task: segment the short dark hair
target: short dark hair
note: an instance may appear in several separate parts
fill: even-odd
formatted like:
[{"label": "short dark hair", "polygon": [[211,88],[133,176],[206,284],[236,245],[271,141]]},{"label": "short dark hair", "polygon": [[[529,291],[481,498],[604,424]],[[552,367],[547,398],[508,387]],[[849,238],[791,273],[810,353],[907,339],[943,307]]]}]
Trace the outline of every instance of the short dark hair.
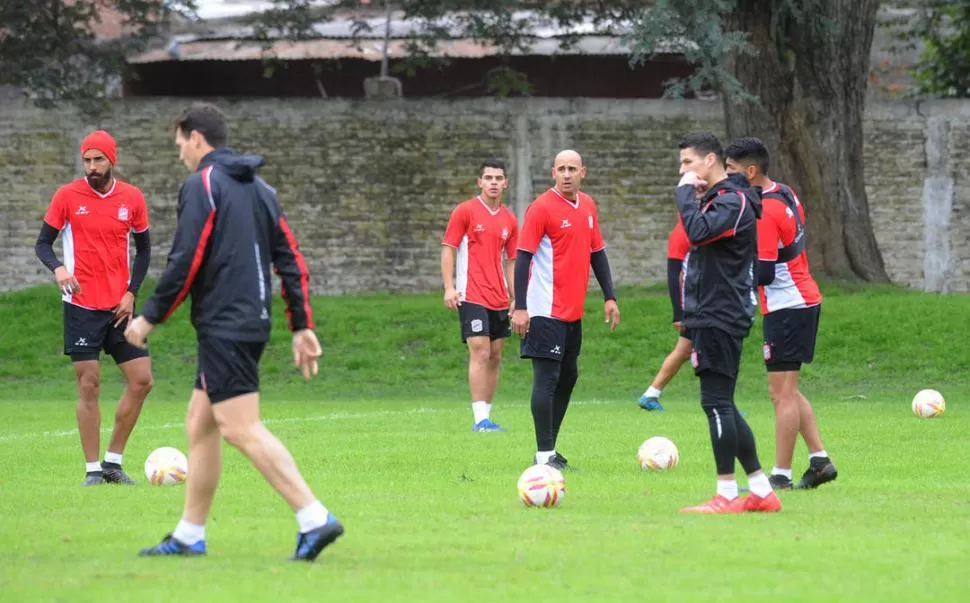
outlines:
[{"label": "short dark hair", "polygon": [[201,102],[195,102],[186,107],[175,121],[175,127],[186,139],[192,131],[197,131],[211,146],[216,148],[225,146],[228,141],[228,124],[225,116],[219,108],[212,104]]},{"label": "short dark hair", "polygon": [[725,151],[726,157],[740,163],[754,164],[758,167],[762,174],[767,175],[770,164],[770,157],[767,149],[760,139],[752,137],[743,137],[729,144]]},{"label": "short dark hair", "polygon": [[685,136],[679,145],[679,149],[692,149],[702,156],[706,156],[709,153],[714,153],[718,158],[721,164],[724,165],[724,152],[721,144],[717,137],[711,132],[694,132]]},{"label": "short dark hair", "polygon": [[484,174],[484,170],[487,168],[501,169],[503,171],[503,175],[507,176],[507,171],[505,163],[501,159],[495,158],[489,158],[482,162],[479,169],[479,174],[480,176]]}]

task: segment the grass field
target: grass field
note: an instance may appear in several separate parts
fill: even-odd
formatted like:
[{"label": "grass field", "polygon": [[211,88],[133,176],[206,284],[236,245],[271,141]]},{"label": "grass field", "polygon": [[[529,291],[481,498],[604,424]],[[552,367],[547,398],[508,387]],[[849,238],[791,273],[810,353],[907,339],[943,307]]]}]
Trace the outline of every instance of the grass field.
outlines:
[{"label": "grass field", "polygon": [[[509,433],[472,434],[463,355],[455,317],[442,308],[437,295],[316,298],[315,306],[326,352],[319,379],[305,384],[289,365],[288,339],[277,303],[277,329],[263,364],[263,417],[291,450],[323,502],[344,522],[348,533],[311,566],[288,562],[297,529],[291,513],[236,450],[226,449],[224,476],[207,531],[209,557],[193,559],[141,559],[135,553],[173,529],[181,510],[183,488],[80,488],[84,469],[75,425],[72,371],[61,350],[61,313],[53,286],[0,296],[0,577],[0,598],[4,601],[642,601],[957,601],[970,599],[970,581],[963,573],[970,555],[967,413],[963,402],[970,394],[970,298],[828,284],[816,362],[804,371],[803,389],[815,405],[827,449],[840,469],[839,480],[816,491],[785,493],[780,515],[684,516],[677,510],[714,494],[713,461],[695,378],[686,370],[666,390],[664,414],[641,412],[634,403],[675,339],[665,293],[659,288],[621,290],[622,325],[612,336],[603,324],[601,304],[591,295],[580,378],[558,447],[580,470],[568,474],[565,502],[553,510],[526,509],[516,500],[515,483],[535,449],[528,403],[531,370],[510,345],[493,415]],[[196,359],[185,307],[151,339],[157,382],[126,452],[126,468],[140,480],[143,458],[156,446],[186,447],[182,422]],[[763,465],[773,463],[773,419],[760,358],[760,321],[746,344],[737,400],[756,433]],[[635,450],[645,438],[659,433],[676,441],[682,464],[666,475],[640,471]],[[924,386],[941,390],[949,403],[945,417],[923,421],[910,414],[909,399]],[[102,390],[103,427],[109,428],[121,381],[108,361]],[[806,450],[798,443],[795,472],[805,469]]]}]

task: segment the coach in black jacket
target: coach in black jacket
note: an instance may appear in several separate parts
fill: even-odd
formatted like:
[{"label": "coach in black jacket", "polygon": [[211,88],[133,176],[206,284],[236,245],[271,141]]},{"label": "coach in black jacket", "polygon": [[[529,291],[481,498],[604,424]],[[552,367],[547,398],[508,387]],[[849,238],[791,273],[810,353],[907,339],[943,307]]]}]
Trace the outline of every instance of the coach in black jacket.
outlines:
[{"label": "coach in black jacket", "polygon": [[176,230],[167,266],[143,312],[126,330],[127,340],[140,347],[155,325],[165,322],[191,291],[192,297],[191,320],[197,333],[198,371],[186,421],[190,450],[184,515],[173,533],[154,546],[140,551],[145,556],[206,554],[205,525],[221,471],[221,437],[240,449],[295,511],[299,530],[294,560],[311,560],[343,533],[343,527],[318,500],[303,479],[289,451],[259,420],[259,363],[271,330],[270,266],[280,274],[293,340],[294,361],[308,379],[317,372],[317,361],[322,352],[313,328],[307,267],[273,189],[255,174],[263,158],[237,155],[225,148],[229,129],[223,114],[213,104],[191,104],[175,122],[175,140],[184,163],[192,173],[180,189]]},{"label": "coach in black jacket", "polygon": [[[677,206],[691,246],[684,273],[683,323],[693,344],[692,364],[701,384],[701,403],[708,417],[718,476],[717,494],[708,502],[682,510],[686,512],[713,513],[735,513],[749,511],[776,511],[782,508],[759,464],[754,435],[735,405],[734,394],[741,358],[742,343],[752,327],[757,301],[754,272],[757,260],[757,220],[760,215],[760,196],[744,179],[730,180],[725,172],[723,150],[717,138],[711,133],[696,133],[687,136],[680,146],[680,172],[683,176],[676,190]],[[747,473],[750,496],[740,499],[734,473],[736,458]]]}]

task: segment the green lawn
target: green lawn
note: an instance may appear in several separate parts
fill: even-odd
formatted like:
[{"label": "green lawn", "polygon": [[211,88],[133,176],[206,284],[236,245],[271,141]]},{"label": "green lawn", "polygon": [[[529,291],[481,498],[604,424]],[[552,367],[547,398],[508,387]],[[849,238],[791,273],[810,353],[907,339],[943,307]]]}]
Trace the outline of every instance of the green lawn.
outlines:
[{"label": "green lawn", "polygon": [[[516,498],[515,483],[535,449],[528,402],[531,370],[510,344],[493,416],[509,433],[472,434],[465,376],[466,362],[455,319],[436,296],[319,297],[314,304],[326,353],[320,377],[307,385],[291,367],[280,303],[276,307],[277,330],[263,362],[263,418],[290,448],[320,498],[344,523],[348,532],[312,566],[288,562],[298,527],[291,513],[236,450],[226,449],[225,472],[207,532],[209,557],[196,559],[141,559],[135,553],[173,529],[181,510],[181,487],[81,488],[83,461],[75,428],[72,370],[61,352],[61,310],[53,286],[0,296],[0,587],[3,601],[577,601],[957,601],[970,599],[970,581],[962,574],[970,555],[967,415],[961,402],[970,394],[970,298],[828,284],[816,362],[804,371],[803,390],[815,405],[826,447],[839,468],[839,480],[816,491],[784,493],[782,514],[697,517],[677,512],[714,494],[713,460],[695,378],[686,369],[666,390],[664,414],[640,412],[635,402],[675,339],[663,289],[621,289],[622,325],[609,335],[594,292],[588,310],[580,379],[558,448],[581,470],[566,474],[567,492],[560,508],[526,510]],[[126,454],[126,466],[142,483],[141,465],[152,448],[170,445],[186,450],[182,420],[194,373],[195,349],[185,307],[152,337],[156,383]],[[763,464],[772,465],[773,423],[760,356],[760,321],[746,345],[737,401],[755,430]],[[635,459],[638,445],[657,433],[674,439],[681,452],[680,467],[665,474],[641,472]],[[924,387],[938,388],[948,399],[945,417],[924,421],[911,415],[912,394]],[[109,427],[121,380],[108,360],[102,392],[105,428]],[[805,469],[806,452],[799,443],[795,472]]]}]

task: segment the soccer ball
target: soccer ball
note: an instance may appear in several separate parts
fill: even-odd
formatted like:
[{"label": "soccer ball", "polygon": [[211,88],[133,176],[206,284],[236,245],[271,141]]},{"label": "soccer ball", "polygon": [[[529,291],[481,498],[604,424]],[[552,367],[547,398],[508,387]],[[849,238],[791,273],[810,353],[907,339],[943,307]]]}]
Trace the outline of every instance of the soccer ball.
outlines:
[{"label": "soccer ball", "polygon": [[639,447],[637,456],[641,469],[648,470],[661,471],[674,469],[679,464],[679,452],[675,444],[668,438],[661,436],[655,436],[648,439]]},{"label": "soccer ball", "polygon": [[185,482],[187,475],[188,465],[186,456],[176,448],[170,447],[162,447],[153,451],[146,460],[144,469],[147,480],[153,485],[159,486],[164,485],[177,485]]},{"label": "soccer ball", "polygon": [[931,418],[941,416],[945,411],[945,401],[942,395],[938,391],[931,389],[925,389],[918,392],[912,400],[912,410],[915,415],[922,418]]},{"label": "soccer ball", "polygon": [[538,464],[530,467],[523,472],[518,481],[517,486],[520,500],[528,507],[554,507],[559,505],[565,493],[564,477],[560,471],[546,464]]}]

